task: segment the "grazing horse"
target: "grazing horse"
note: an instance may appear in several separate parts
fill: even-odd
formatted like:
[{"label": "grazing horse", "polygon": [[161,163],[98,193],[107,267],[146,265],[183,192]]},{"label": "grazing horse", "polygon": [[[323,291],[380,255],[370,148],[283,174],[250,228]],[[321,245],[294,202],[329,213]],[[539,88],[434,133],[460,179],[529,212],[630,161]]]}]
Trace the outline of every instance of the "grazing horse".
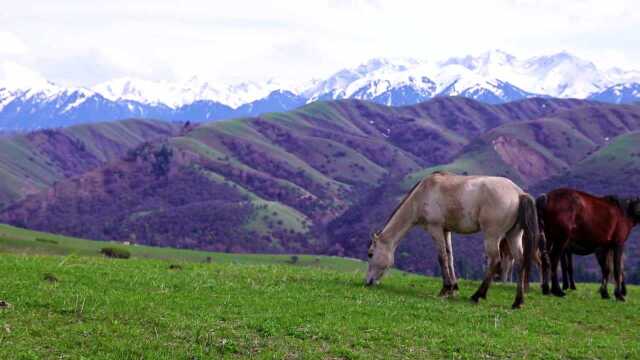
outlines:
[{"label": "grazing horse", "polygon": [[[557,265],[562,255],[566,253],[585,255],[595,253],[602,271],[602,280],[600,291],[602,298],[608,298],[607,283],[609,277],[610,269],[607,259],[612,252],[614,279],[616,283],[615,295],[618,300],[623,301],[626,292],[623,280],[622,257],[625,243],[631,230],[640,220],[640,199],[618,199],[614,197],[597,197],[577,190],[562,188],[553,191],[538,198],[536,202],[543,238],[543,248],[549,254],[550,264],[543,262],[543,275],[542,290],[545,295],[551,293],[557,296],[566,295],[560,288],[557,276]],[[549,269],[551,273],[551,288],[549,291]]]},{"label": "grazing horse", "polygon": [[403,199],[389,218],[382,230],[377,232],[372,236],[368,251],[369,265],[366,280],[367,285],[375,284],[394,263],[394,253],[400,241],[407,231],[414,226],[421,226],[433,239],[438,249],[438,259],[442,270],[443,284],[440,296],[453,295],[458,288],[457,280],[455,275],[451,239],[451,233],[470,234],[482,231],[484,235],[484,246],[489,263],[484,280],[471,299],[476,304],[480,298],[486,298],[487,291],[500,263],[500,240],[509,242],[512,257],[520,268],[516,299],[511,307],[518,308],[523,304],[524,297],[523,293],[538,235],[538,225],[534,199],[508,179],[500,177],[476,176],[463,176],[442,172],[436,172],[418,182]]}]

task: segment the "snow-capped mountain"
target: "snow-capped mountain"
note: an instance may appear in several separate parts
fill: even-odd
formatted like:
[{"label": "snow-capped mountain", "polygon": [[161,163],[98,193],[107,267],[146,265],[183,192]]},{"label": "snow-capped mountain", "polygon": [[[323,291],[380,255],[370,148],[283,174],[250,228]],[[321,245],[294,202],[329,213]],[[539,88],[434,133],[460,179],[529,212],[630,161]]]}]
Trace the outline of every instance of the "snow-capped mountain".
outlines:
[{"label": "snow-capped mountain", "polygon": [[591,95],[588,99],[603,102],[616,103],[616,104],[640,102],[640,83],[631,83],[629,84],[618,84],[610,87],[599,93]]},{"label": "snow-capped mountain", "polygon": [[0,62],[0,130],[23,130],[134,117],[143,117],[177,121],[205,121],[247,116],[256,116],[266,112],[285,111],[316,100],[361,99],[392,106],[410,105],[438,96],[462,96],[489,103],[500,103],[538,96],[568,98],[587,98],[592,100],[619,103],[640,102],[640,71],[623,70],[619,68],[601,69],[591,62],[581,59],[566,52],[521,59],[500,50],[492,50],[476,56],[453,57],[442,61],[376,58],[353,68],[343,69],[324,79],[286,85],[275,80],[229,84],[193,77],[183,81],[152,81],[129,78],[119,78],[88,88],[66,88],[52,83],[24,66],[8,62]]},{"label": "snow-capped mountain", "polygon": [[[401,90],[412,97],[422,100],[435,96],[464,96],[493,103],[511,101],[533,96],[547,96],[565,98],[586,98],[603,91],[614,84],[623,83],[640,83],[640,73],[636,71],[625,71],[618,69],[600,70],[592,63],[574,56],[566,52],[521,60],[500,50],[494,50],[475,56],[455,57],[439,62],[408,60],[393,61],[385,59],[375,59],[353,69],[342,70],[325,80],[318,83],[304,94],[311,100],[324,99],[355,98],[380,102],[390,105],[405,105],[407,101],[391,101],[394,97],[389,95]],[[414,90],[407,93],[407,88]]]},{"label": "snow-capped mountain", "polygon": [[248,103],[267,97],[272,92],[278,90],[286,90],[284,85],[273,80],[260,83],[256,82],[247,82],[231,85],[202,80],[195,76],[185,81],[179,82],[171,82],[163,81],[157,82],[128,78],[119,78],[94,86],[93,90],[111,101],[126,100],[131,100],[146,104],[163,104],[175,108],[193,103],[197,101],[212,101],[236,108]]}]

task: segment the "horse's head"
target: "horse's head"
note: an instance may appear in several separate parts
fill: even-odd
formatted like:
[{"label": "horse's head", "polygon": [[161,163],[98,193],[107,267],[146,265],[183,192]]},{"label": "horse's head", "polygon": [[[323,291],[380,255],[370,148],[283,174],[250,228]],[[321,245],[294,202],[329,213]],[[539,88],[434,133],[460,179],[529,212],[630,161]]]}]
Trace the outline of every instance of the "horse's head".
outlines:
[{"label": "horse's head", "polygon": [[368,272],[364,283],[368,286],[376,284],[388,269],[393,265],[394,259],[394,252],[390,244],[381,240],[382,236],[380,230],[371,235],[368,252],[369,261]]}]

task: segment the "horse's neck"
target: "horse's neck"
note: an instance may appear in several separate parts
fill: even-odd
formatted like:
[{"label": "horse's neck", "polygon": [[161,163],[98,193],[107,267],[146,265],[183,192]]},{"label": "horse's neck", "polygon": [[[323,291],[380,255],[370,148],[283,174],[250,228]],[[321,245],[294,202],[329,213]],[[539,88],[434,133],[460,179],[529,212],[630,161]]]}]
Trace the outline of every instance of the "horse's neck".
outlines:
[{"label": "horse's neck", "polygon": [[417,199],[413,196],[405,200],[385,225],[381,233],[382,238],[391,245],[396,246],[409,229],[415,224],[418,217],[417,208],[414,203]]}]

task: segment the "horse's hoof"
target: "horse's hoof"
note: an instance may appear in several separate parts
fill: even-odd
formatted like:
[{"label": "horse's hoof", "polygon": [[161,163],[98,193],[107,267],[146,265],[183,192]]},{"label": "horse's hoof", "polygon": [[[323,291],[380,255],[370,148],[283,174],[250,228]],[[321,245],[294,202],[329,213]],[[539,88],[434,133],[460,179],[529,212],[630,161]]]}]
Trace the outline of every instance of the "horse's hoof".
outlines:
[{"label": "horse's hoof", "polygon": [[621,292],[623,291],[615,291],[615,294],[616,300],[623,302],[625,302],[625,298],[623,293]]},{"label": "horse's hoof", "polygon": [[454,291],[458,291],[459,289],[458,283],[454,283],[452,288]]},{"label": "horse's hoof", "polygon": [[541,286],[543,295],[550,295],[550,289],[548,285],[549,284],[544,284]]},{"label": "horse's hoof", "polygon": [[608,292],[604,291],[600,291],[601,298],[607,300],[605,299],[610,299],[610,296]]},{"label": "horse's hoof", "polygon": [[570,287],[571,290],[577,290],[575,284],[572,284]]},{"label": "horse's hoof", "polygon": [[558,288],[552,288],[551,291],[552,294],[557,297],[563,297],[567,294]]},{"label": "horse's hoof", "polygon": [[562,290],[566,290],[569,289],[569,285],[567,284],[563,284],[562,289]]},{"label": "horse's hoof", "polygon": [[519,301],[515,301],[512,305],[512,309],[521,309],[523,305],[524,302],[521,300]]},{"label": "horse's hoof", "polygon": [[481,297],[476,294],[475,294],[470,297],[470,299],[471,303],[476,304],[480,303],[479,302],[479,298]]}]

